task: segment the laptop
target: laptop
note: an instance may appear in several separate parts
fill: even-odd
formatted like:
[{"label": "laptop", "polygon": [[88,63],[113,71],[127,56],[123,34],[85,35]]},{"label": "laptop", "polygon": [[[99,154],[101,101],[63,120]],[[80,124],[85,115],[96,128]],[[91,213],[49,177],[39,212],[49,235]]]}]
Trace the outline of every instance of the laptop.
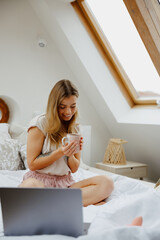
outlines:
[{"label": "laptop", "polygon": [[0,192],[2,215],[4,231],[4,235],[9,236],[33,235],[48,234],[58,234],[71,236],[76,237],[87,233],[88,228],[90,224],[89,223],[83,224],[82,203],[82,195],[80,189],[49,188],[0,188]]}]

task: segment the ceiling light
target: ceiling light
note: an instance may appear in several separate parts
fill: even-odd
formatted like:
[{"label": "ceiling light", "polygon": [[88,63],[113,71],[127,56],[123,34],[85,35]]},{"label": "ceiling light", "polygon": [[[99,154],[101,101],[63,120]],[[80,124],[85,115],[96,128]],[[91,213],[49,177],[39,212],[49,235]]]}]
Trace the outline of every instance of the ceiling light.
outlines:
[{"label": "ceiling light", "polygon": [[43,47],[41,48],[46,47],[47,43],[48,42],[44,39],[39,39],[38,42],[39,47]]}]

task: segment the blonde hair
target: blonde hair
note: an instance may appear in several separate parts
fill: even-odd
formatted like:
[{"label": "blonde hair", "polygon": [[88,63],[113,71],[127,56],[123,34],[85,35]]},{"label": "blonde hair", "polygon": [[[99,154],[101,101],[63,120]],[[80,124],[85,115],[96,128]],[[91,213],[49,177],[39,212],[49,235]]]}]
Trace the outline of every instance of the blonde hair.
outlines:
[{"label": "blonde hair", "polygon": [[65,123],[62,123],[59,117],[58,110],[60,104],[64,98],[67,98],[73,95],[77,97],[78,99],[79,94],[77,89],[71,81],[67,80],[64,79],[57,82],[52,89],[49,96],[48,101],[46,113],[46,122],[45,129],[48,134],[49,138],[55,142],[57,144],[59,143],[66,133],[69,133],[76,132],[76,121],[78,114],[78,110],[76,111],[71,120]]}]

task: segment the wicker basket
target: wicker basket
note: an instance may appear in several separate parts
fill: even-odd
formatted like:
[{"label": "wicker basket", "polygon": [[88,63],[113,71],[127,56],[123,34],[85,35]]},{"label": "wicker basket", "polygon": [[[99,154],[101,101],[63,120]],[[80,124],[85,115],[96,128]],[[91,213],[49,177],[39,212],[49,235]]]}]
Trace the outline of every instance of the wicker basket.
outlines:
[{"label": "wicker basket", "polygon": [[128,142],[122,139],[116,138],[112,138],[112,140],[111,138],[107,147],[106,150],[104,157],[103,163],[110,164],[125,165],[126,163],[126,159],[124,149],[122,145],[123,144]]}]

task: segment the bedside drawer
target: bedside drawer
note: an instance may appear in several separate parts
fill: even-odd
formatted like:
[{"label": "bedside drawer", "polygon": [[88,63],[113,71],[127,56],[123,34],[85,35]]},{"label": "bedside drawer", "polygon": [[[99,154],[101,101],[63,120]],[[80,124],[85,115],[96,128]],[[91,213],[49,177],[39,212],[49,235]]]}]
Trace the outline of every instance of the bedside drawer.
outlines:
[{"label": "bedside drawer", "polygon": [[145,167],[129,167],[117,169],[115,169],[114,173],[130,177],[135,178],[142,178],[147,176],[147,166],[143,166]]},{"label": "bedside drawer", "polygon": [[147,165],[142,163],[132,162],[130,162],[126,161],[128,162],[124,165],[123,165],[105,164],[101,162],[97,163],[96,164],[96,168],[97,168],[111,172],[117,174],[129,177],[136,178],[142,178],[147,176]]}]

